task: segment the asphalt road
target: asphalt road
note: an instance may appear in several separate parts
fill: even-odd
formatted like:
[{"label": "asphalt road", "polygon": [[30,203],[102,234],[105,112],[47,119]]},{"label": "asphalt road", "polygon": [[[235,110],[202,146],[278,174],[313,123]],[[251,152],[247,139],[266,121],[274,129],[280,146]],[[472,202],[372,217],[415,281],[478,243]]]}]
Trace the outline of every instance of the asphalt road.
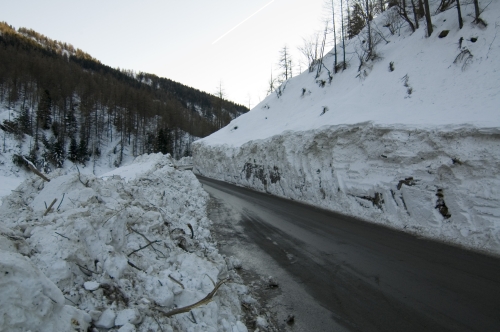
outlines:
[{"label": "asphalt road", "polygon": [[282,297],[283,304],[296,315],[297,327],[286,327],[294,331],[336,331],[340,330],[359,331],[500,331],[500,259],[440,243],[423,239],[331,212],[221,182],[199,177],[200,182],[226,212],[220,213],[218,223],[232,223],[233,235],[239,238],[233,248],[256,269],[264,273],[275,271],[284,281],[283,293],[290,295]]}]

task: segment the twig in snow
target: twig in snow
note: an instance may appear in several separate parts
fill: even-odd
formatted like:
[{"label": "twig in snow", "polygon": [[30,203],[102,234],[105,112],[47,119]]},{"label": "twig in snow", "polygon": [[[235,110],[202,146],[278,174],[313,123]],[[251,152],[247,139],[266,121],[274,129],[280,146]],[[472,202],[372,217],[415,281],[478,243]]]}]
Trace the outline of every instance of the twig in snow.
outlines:
[{"label": "twig in snow", "polygon": [[143,237],[152,247],[154,251],[161,254],[162,256],[162,258],[168,258],[162,252],[155,248],[152,244],[156,243],[154,242],[159,242],[158,240],[154,241],[150,241],[146,236],[132,228],[131,226],[128,226],[128,229],[137,234]]},{"label": "twig in snow", "polygon": [[120,212],[125,209],[126,209],[126,206],[124,207],[118,211],[109,218],[103,223],[103,227],[107,222],[108,221],[114,217]]},{"label": "twig in snow", "polygon": [[63,196],[61,201],[58,206],[56,210],[59,211],[59,209],[64,199],[65,195],[65,193],[63,193]]},{"label": "twig in snow", "polygon": [[133,267],[138,270],[143,271],[142,269],[138,267],[134,264],[132,262],[128,261],[128,265],[132,266]]},{"label": "twig in snow", "polygon": [[23,160],[25,161],[32,172],[33,172],[44,180],[44,181],[49,182],[51,181],[37,169],[36,168],[32,163],[23,156]]},{"label": "twig in snow", "polygon": [[72,240],[67,237],[57,232],[54,233],[60,236],[69,240]]},{"label": "twig in snow", "polygon": [[160,312],[162,312],[167,316],[165,317],[170,317],[177,314],[184,313],[188,312],[197,307],[203,305],[208,304],[212,299],[215,295],[217,291],[227,280],[228,279],[224,279],[220,281],[219,281],[213,290],[206,297],[199,301],[191,305],[175,309],[168,312],[164,312],[161,310],[157,308]]},{"label": "twig in snow", "polygon": [[[90,276],[92,274],[98,274],[98,273],[89,269],[88,268],[81,265],[77,263],[74,263],[79,267],[82,271],[82,269],[87,271],[90,272]],[[88,274],[83,271],[81,272],[84,272],[87,276]]]},{"label": "twig in snow", "polygon": [[76,166],[78,173],[78,178],[81,183],[86,187],[88,187],[88,183],[90,181],[87,181],[87,183],[85,183],[81,180],[80,173],[78,166],[75,164],[74,165]]},{"label": "twig in snow", "polygon": [[46,216],[56,202],[57,200],[57,198],[55,198],[49,206],[43,215],[44,216]]},{"label": "twig in snow", "polygon": [[159,240],[154,240],[156,241],[151,242],[148,244],[133,251],[126,256],[130,257],[133,254],[143,249],[144,249],[153,244],[159,242]]},{"label": "twig in snow", "polygon": [[195,238],[194,237],[194,231],[192,226],[189,222],[187,225],[191,232],[191,239]]},{"label": "twig in snow", "polygon": [[77,305],[77,304],[68,298],[66,296],[65,299],[69,301],[75,305],[76,307]]},{"label": "twig in snow", "polygon": [[191,313],[192,321],[194,324],[197,324],[196,318],[195,317],[193,311],[189,312]]},{"label": "twig in snow", "polygon": [[159,327],[162,332],[164,332],[159,322],[155,316],[155,315],[152,314],[152,316],[155,321]]},{"label": "twig in snow", "polygon": [[183,289],[185,289],[184,285],[179,281],[178,280],[174,278],[169,274],[168,277],[173,281],[180,285],[182,288]]}]

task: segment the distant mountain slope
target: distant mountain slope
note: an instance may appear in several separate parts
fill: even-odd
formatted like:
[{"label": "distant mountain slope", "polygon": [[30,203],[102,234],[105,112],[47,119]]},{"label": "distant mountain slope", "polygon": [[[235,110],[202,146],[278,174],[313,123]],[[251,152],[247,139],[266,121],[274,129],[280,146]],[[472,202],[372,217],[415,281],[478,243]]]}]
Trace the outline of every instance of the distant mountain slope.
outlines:
[{"label": "distant mountain slope", "polygon": [[[2,129],[18,136],[27,135],[34,138],[34,144],[40,145],[43,139],[62,146],[64,156],[69,158],[72,139],[86,144],[90,154],[98,151],[103,140],[114,141],[113,136],[121,135],[120,150],[126,145],[131,147],[131,152],[134,156],[148,152],[170,152],[176,157],[190,154],[190,145],[194,138],[206,136],[247,111],[245,107],[167,79],[150,74],[115,69],[103,64],[86,53],[68,44],[52,40],[32,30],[21,28],[17,31],[5,23],[0,23],[0,103],[13,110],[16,115],[9,122],[2,125]],[[113,126],[118,133],[113,132]]]},{"label": "distant mountain slope", "polygon": [[[248,113],[236,119],[216,133],[194,143],[193,150],[194,171],[211,178],[219,179],[347,214],[416,234],[500,254],[500,148],[500,36],[500,2],[482,3],[481,23],[474,22],[474,7],[461,0],[464,25],[460,30],[455,6],[435,14],[440,1],[430,1],[434,32],[428,37],[424,18],[420,19],[420,27],[414,33],[393,7],[380,14],[372,21],[371,30],[378,41],[371,55],[367,54],[367,28],[349,42],[346,48],[348,68],[333,75],[333,50],[324,58],[320,73],[316,64],[313,69],[289,80]],[[398,28],[391,33],[386,24],[396,18]]]}]

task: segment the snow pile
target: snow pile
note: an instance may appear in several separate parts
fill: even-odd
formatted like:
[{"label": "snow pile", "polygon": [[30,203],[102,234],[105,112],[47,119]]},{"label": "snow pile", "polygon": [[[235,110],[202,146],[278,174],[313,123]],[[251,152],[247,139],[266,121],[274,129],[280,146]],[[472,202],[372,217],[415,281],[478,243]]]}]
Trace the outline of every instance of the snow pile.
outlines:
[{"label": "snow pile", "polygon": [[[7,330],[68,331],[86,331],[88,326],[119,331],[181,330],[186,331],[247,331],[241,321],[241,306],[238,296],[247,292],[245,287],[229,281],[221,286],[211,302],[192,310],[192,314],[180,314],[167,318],[165,313],[175,308],[190,305],[202,299],[214,289],[214,284],[233,275],[211,240],[206,209],[208,196],[192,173],[174,170],[171,157],[158,154],[138,157],[134,163],[98,177],[85,174],[68,174],[59,176],[53,171],[50,182],[45,183],[37,177],[32,177],[23,182],[17,190],[5,198],[0,211],[0,253],[1,265],[0,295],[4,301],[0,308],[0,325]],[[57,201],[47,213],[47,208],[56,197]]]},{"label": "snow pile", "polygon": [[[500,193],[498,189],[500,164],[500,96],[499,92],[500,82],[500,38],[496,38],[500,25],[500,3],[494,1],[481,15],[489,24],[485,29],[472,23],[472,6],[463,6],[464,27],[459,31],[455,11],[451,10],[433,16],[434,34],[426,39],[424,27],[412,34],[402,29],[400,35],[385,34],[388,44],[380,43],[375,50],[381,58],[364,65],[362,80],[358,75],[358,59],[352,55],[361,49],[362,39],[352,39],[347,50],[350,66],[346,71],[335,74],[330,85],[325,71],[317,80],[314,73],[305,73],[285,83],[283,95],[272,94],[248,113],[234,120],[225,128],[193,144],[195,173],[312,204],[418,234],[460,244],[472,248],[500,253]],[[465,46],[473,56],[468,65],[454,61]],[[384,33],[385,15],[374,20],[378,30]],[[334,58],[326,56],[325,66],[332,68]],[[446,38],[437,37],[442,30],[451,30]],[[463,37],[462,49],[458,48],[459,37]],[[317,83],[326,80],[325,87]],[[394,70],[388,69],[392,61]]]}]

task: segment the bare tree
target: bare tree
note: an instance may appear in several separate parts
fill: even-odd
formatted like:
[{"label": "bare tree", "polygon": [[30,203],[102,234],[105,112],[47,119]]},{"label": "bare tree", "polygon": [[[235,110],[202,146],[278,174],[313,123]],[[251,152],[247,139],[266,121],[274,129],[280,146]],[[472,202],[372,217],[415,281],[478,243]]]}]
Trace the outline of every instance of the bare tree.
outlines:
[{"label": "bare tree", "polygon": [[342,70],[345,70],[346,68],[346,60],[345,43],[345,39],[344,20],[344,15],[343,4],[343,0],[340,0],[341,10],[341,27],[342,41],[343,55]]},{"label": "bare tree", "polygon": [[408,13],[407,8],[406,0],[398,0],[396,4],[398,11],[399,15],[407,22],[413,33],[416,30],[415,25],[410,18]]},{"label": "bare tree", "polygon": [[360,13],[364,21],[367,31],[366,40],[367,38],[366,53],[366,60],[372,59],[374,55],[374,47],[372,25],[371,25],[375,12],[375,5],[374,0],[355,0],[354,4],[361,9]]},{"label": "bare tree", "polygon": [[292,67],[293,65],[291,55],[287,46],[286,44],[280,52],[280,57],[278,65],[279,67],[282,71],[282,80],[285,81],[292,77],[293,76],[292,71]]},{"label": "bare tree", "polygon": [[215,96],[218,97],[218,107],[215,113],[216,117],[215,122],[216,127],[220,129],[223,125],[222,121],[223,109],[223,101],[226,96],[226,93],[224,88],[223,87],[222,80],[220,80],[219,83],[218,87],[216,89]]},{"label": "bare tree", "polygon": [[332,26],[334,38],[333,37],[334,49],[334,65],[333,72],[336,73],[337,73],[337,44],[336,31],[335,16],[335,12],[334,1],[332,0],[330,2],[331,6],[332,22]]},{"label": "bare tree", "polygon": [[319,33],[316,33],[308,39],[303,38],[303,45],[298,47],[298,50],[303,54],[307,61],[308,65],[309,72],[313,72],[318,60],[318,50],[319,46],[318,42],[319,38]]},{"label": "bare tree", "polygon": [[271,73],[270,80],[268,82],[268,89],[266,93],[266,95],[268,95],[275,91],[275,86],[276,80],[277,79],[273,78],[273,74],[271,69]]},{"label": "bare tree", "polygon": [[326,22],[326,25],[324,31],[322,43],[319,56],[318,59],[318,64],[317,68],[316,77],[317,79],[319,77],[322,70],[323,64],[324,51],[325,47],[327,33],[328,27],[328,22]]}]

